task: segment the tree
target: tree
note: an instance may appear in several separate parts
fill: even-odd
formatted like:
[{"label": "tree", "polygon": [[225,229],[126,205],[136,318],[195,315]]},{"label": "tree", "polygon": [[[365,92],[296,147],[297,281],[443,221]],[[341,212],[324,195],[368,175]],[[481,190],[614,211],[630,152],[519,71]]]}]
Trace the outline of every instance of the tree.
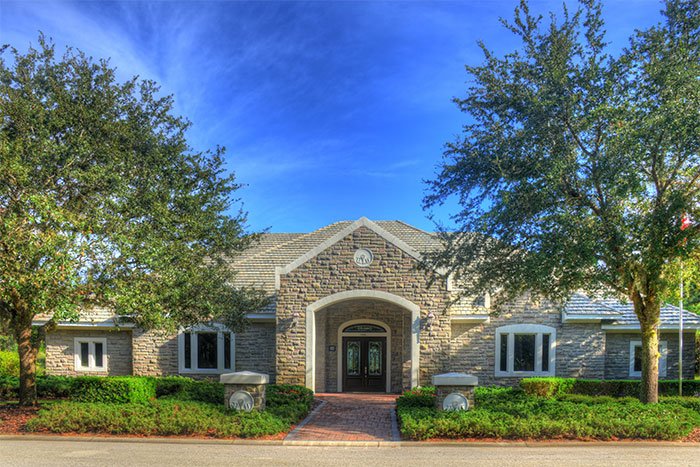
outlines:
[{"label": "tree", "polygon": [[[227,258],[248,246],[255,236],[245,233],[245,213],[227,214],[238,186],[231,175],[225,175],[222,163],[223,148],[198,153],[187,145],[185,134],[190,122],[173,114],[172,96],[159,97],[156,83],[134,79],[119,84],[107,61],[96,62],[79,51],[69,49],[57,59],[54,45],[41,35],[38,48],[30,48],[25,55],[6,45],[0,51],[0,318],[17,340],[20,359],[20,404],[36,403],[35,364],[40,335],[61,320],[76,320],[81,310],[105,305],[144,328],[175,328],[217,318],[235,329],[244,323],[244,312],[262,304],[262,295],[254,290],[232,288]],[[37,314],[49,316],[49,324],[33,331],[32,322]]]},{"label": "tree", "polygon": [[576,290],[608,294],[631,301],[640,323],[643,344],[642,401],[658,401],[658,334],[661,300],[670,291],[669,265],[697,249],[700,241],[697,227],[680,231],[681,218],[685,214],[700,220],[700,113],[700,2],[669,0],[665,6],[663,23],[634,35],[625,51],[612,57],[605,41],[600,2],[584,0],[573,14],[564,9],[561,21],[552,13],[548,25],[531,13],[525,0],[516,8],[513,22],[501,22],[523,42],[519,49],[500,58],[481,44],[485,58],[481,65],[466,67],[472,79],[466,97],[454,100],[471,118],[459,140],[446,144],[445,157],[424,201],[427,209],[456,196],[460,208],[451,217],[458,227],[454,235],[443,232],[444,250],[428,258],[433,267],[443,268],[466,282],[466,294],[489,289],[497,306],[527,291],[554,300],[564,300]]}]

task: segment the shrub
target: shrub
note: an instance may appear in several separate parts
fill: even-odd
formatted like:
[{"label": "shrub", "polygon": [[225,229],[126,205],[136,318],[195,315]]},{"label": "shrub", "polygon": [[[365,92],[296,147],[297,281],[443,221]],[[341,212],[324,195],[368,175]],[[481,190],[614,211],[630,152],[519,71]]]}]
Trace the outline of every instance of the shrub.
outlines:
[{"label": "shrub", "polygon": [[277,385],[273,384],[267,386],[266,393],[267,405],[272,407],[292,403],[300,403],[310,408],[313,403],[314,397],[313,391],[303,386],[298,385],[280,384]]},{"label": "shrub", "polygon": [[[520,383],[522,389],[529,395],[548,398],[559,397],[565,394],[579,394],[593,396],[632,397],[639,397],[642,383],[638,380],[603,380],[547,377],[545,378],[523,378]],[[659,385],[659,396],[678,396],[678,380],[660,380]],[[683,385],[684,395],[700,395],[700,380],[684,380]]]},{"label": "shrub", "polygon": [[109,403],[145,403],[156,397],[155,382],[153,378],[124,376],[112,377],[84,376],[86,377],[76,377],[73,382],[70,395],[71,399],[78,402]]},{"label": "shrub", "polygon": [[700,426],[700,414],[697,410],[698,405],[693,398],[681,398],[679,402],[671,398],[665,398],[662,404],[646,405],[633,398],[619,399],[581,395],[563,395],[563,400],[529,396],[521,391],[511,389],[499,391],[477,391],[477,406],[474,410],[458,412],[446,412],[424,407],[399,407],[397,411],[403,435],[412,439],[443,438],[496,438],[519,439],[536,438],[547,439],[558,438],[581,439],[654,439],[667,440],[678,439],[688,435],[695,427]]},{"label": "shrub", "polygon": [[[61,376],[37,376],[37,394],[40,399],[56,399],[69,397],[73,383],[76,378]],[[13,400],[18,398],[19,384],[19,378],[12,376],[4,376],[0,375],[0,400]]]},{"label": "shrub", "polygon": [[181,400],[205,402],[215,404],[223,404],[224,398],[224,388],[222,384],[216,381],[204,380],[195,380],[190,378],[178,376],[169,377],[154,378],[155,384],[156,397],[166,397]]},{"label": "shrub", "polygon": [[310,412],[314,399],[314,392],[304,386],[294,385],[269,385],[266,389],[266,411],[290,423],[295,423],[303,419]]},{"label": "shrub", "polygon": [[37,376],[37,394],[40,399],[58,399],[70,397],[74,382],[77,378],[65,376]]},{"label": "shrub", "polygon": [[574,378],[558,378],[554,377],[548,378],[534,377],[536,378],[525,378],[521,380],[520,385],[527,395],[549,398],[556,397],[570,392],[575,382]]},{"label": "shrub", "polygon": [[19,377],[19,354],[15,351],[0,351],[0,376],[6,376]]},{"label": "shrub", "polygon": [[402,407],[422,407],[426,408],[435,406],[436,389],[431,386],[426,386],[424,387],[418,387],[404,392],[396,401],[397,408]]},{"label": "shrub", "polygon": [[0,374],[0,400],[12,400],[18,398],[19,379],[18,377],[5,375]]},{"label": "shrub", "polygon": [[32,431],[59,433],[94,433],[148,435],[193,435],[217,437],[256,437],[276,434],[288,430],[290,424],[267,412],[237,412],[225,409],[221,403],[217,405],[191,401],[171,400],[152,400],[144,404],[129,403],[125,404],[58,402],[40,411],[36,417],[27,423],[27,430]]}]

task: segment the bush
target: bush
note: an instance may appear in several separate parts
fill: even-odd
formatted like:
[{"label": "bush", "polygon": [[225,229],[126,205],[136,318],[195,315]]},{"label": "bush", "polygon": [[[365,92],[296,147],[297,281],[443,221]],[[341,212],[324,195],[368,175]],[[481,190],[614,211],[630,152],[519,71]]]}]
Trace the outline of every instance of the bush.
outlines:
[{"label": "bush", "polygon": [[495,391],[476,391],[477,403],[475,410],[459,412],[447,412],[425,407],[397,407],[401,430],[404,436],[414,439],[445,438],[570,439],[648,439],[671,440],[687,436],[695,427],[700,426],[700,414],[697,410],[698,405],[693,398],[665,399],[662,404],[646,405],[633,398],[618,399],[580,395],[563,395],[561,400],[530,396],[516,389],[506,389]]},{"label": "bush", "polygon": [[[593,396],[632,397],[639,397],[642,382],[638,380],[602,380],[548,377],[546,378],[523,378],[520,383],[522,389],[529,395],[548,398],[559,397],[565,394],[579,394]],[[678,396],[678,380],[659,380],[659,396]],[[700,395],[700,380],[683,380],[683,395]]]},{"label": "bush", "polygon": [[520,385],[523,390],[529,395],[548,398],[557,397],[561,395],[570,393],[575,382],[575,379],[571,378],[558,378],[554,377],[550,378],[545,378],[537,377],[535,378],[525,378],[521,380]]},{"label": "bush", "polygon": [[427,386],[423,387],[418,387],[404,392],[396,401],[397,408],[402,407],[434,407],[435,405],[436,389],[431,386]]},{"label": "bush", "polygon": [[[37,376],[37,396],[41,399],[49,399],[68,398],[71,392],[72,385],[76,378],[61,376]],[[15,400],[18,398],[19,384],[19,378],[12,376],[4,376],[0,375],[0,400]]]},{"label": "bush", "polygon": [[154,378],[155,383],[156,397],[166,397],[181,400],[205,402],[215,404],[223,404],[224,398],[224,386],[219,382],[207,380],[195,380],[190,378],[178,376]]},{"label": "bush", "polygon": [[289,423],[295,423],[305,418],[313,406],[314,395],[313,391],[303,386],[293,385],[269,385],[266,389],[266,411],[284,420]]},{"label": "bush", "polygon": [[15,351],[0,351],[0,376],[8,376],[19,377],[19,354]]},{"label": "bush", "polygon": [[289,423],[265,412],[237,412],[225,409],[222,403],[217,405],[191,401],[171,400],[151,400],[144,404],[127,403],[123,404],[60,402],[52,404],[50,408],[40,410],[37,417],[27,422],[27,429],[31,431],[59,433],[94,433],[148,435],[192,435],[218,437],[255,437],[278,434],[289,429]]},{"label": "bush", "polygon": [[156,397],[156,385],[153,378],[125,376],[113,377],[84,376],[75,378],[71,387],[70,396],[72,400],[79,402],[106,403],[145,403]]}]

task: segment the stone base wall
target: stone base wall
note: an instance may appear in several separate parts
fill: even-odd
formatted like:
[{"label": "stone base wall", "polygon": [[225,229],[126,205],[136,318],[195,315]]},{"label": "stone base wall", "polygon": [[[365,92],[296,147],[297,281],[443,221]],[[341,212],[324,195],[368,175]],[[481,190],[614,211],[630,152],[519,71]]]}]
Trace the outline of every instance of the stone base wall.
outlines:
[{"label": "stone base wall", "polygon": [[443,402],[446,396],[454,392],[462,394],[467,398],[469,405],[469,410],[475,407],[475,400],[474,396],[475,386],[457,386],[441,385],[436,387],[436,398],[435,405],[438,410],[443,410]]},{"label": "stone base wall", "polygon": [[[630,341],[641,341],[641,333],[607,333],[605,356],[605,379],[636,379],[629,375]],[[678,331],[674,332],[662,332],[659,336],[659,341],[666,341],[668,353],[667,360],[667,374],[661,379],[678,379]],[[683,377],[687,379],[693,379],[695,374],[695,337],[694,332],[684,333],[683,352]]]},{"label": "stone base wall", "polygon": [[235,334],[235,371],[252,371],[269,375],[271,384],[275,382],[275,354],[276,350],[275,341],[275,336],[276,328],[274,323],[252,323],[244,332]]},{"label": "stone base wall", "polygon": [[[130,375],[132,371],[132,331],[88,330],[58,329],[46,334],[46,372],[50,375],[75,376],[85,375],[118,376]],[[91,338],[106,338],[107,372],[75,371],[75,351],[74,338]]]},{"label": "stone base wall", "polygon": [[224,384],[224,403],[227,408],[229,408],[229,400],[231,395],[240,390],[247,391],[253,397],[254,403],[253,408],[259,410],[265,410],[266,394],[266,384]]}]

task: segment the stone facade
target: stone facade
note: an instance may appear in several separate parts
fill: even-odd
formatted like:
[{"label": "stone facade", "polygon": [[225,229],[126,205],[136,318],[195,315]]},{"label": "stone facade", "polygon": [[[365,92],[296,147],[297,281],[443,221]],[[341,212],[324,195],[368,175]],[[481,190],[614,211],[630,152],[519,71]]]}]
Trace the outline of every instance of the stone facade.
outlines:
[{"label": "stone facade", "polygon": [[[63,329],[59,329],[47,334],[46,339],[46,370],[48,374],[67,376],[92,375],[101,375],[120,376],[132,374],[132,332],[126,331]],[[75,338],[106,338],[106,345],[107,371],[75,371]]]},{"label": "stone facade", "polygon": [[[630,341],[641,341],[641,335],[637,333],[608,333],[605,348],[605,379],[636,379],[629,374],[630,354]],[[667,342],[667,373],[663,379],[678,379],[678,332],[661,332],[658,340]],[[694,379],[695,336],[694,332],[684,333],[683,365],[683,378]]]},{"label": "stone facade", "polygon": [[[602,322],[629,326],[629,309],[625,320],[614,322],[621,306],[615,307],[578,295],[574,306],[558,305],[524,296],[490,316],[486,296],[452,303],[456,292],[445,278],[432,281],[430,275],[419,267],[419,252],[439,247],[438,237],[395,221],[374,222],[361,218],[354,222],[340,222],[307,234],[272,234],[234,265],[244,286],[261,286],[273,299],[267,309],[253,314],[255,318],[244,332],[235,334],[235,361],[233,371],[253,371],[268,374],[271,382],[307,385],[317,391],[338,392],[338,365],[343,356],[341,329],[349,322],[379,323],[388,330],[387,340],[390,372],[389,391],[399,392],[412,386],[430,384],[432,376],[440,373],[459,372],[477,376],[481,385],[516,385],[522,377],[496,375],[496,338],[499,327],[509,325],[537,325],[551,327],[556,334],[553,348],[555,376],[586,378],[629,378],[629,341],[639,339],[639,333],[603,331]],[[139,330],[80,330],[60,327],[47,335],[47,371],[51,374],[90,374],[74,370],[73,337],[107,337],[108,371],[95,374],[175,375],[180,371],[178,334]],[[667,379],[677,376],[677,332],[664,332],[660,338],[668,343]],[[684,377],[693,378],[695,349],[692,332],[687,332],[684,351]],[[677,311],[666,309],[662,314],[662,325],[671,326]],[[355,257],[358,250],[370,250],[373,260],[358,263]],[[700,329],[700,318],[691,314],[686,319],[689,327]],[[214,372],[200,374],[187,372],[188,377],[216,378]],[[563,318],[567,315],[579,320],[598,321],[576,324]]]},{"label": "stone facade", "polygon": [[136,329],[133,335],[134,375],[150,376],[171,375],[177,375],[179,370],[178,363],[178,342],[176,333],[169,333],[157,330],[147,331]]},{"label": "stone facade", "polygon": [[[277,300],[277,382],[306,385],[306,308],[320,299],[338,293],[355,290],[379,290],[401,297],[418,306],[421,311],[421,317],[425,318],[430,310],[445,310],[447,302],[447,292],[444,284],[430,283],[428,276],[417,268],[418,260],[366,227],[360,227],[342,239],[287,274],[281,276]],[[427,384],[431,375],[442,370],[449,360],[449,317],[443,312],[436,315],[433,329],[421,334],[420,373],[419,384]],[[361,248],[371,250],[374,260],[368,267],[361,267],[354,263],[354,252]]]},{"label": "stone facade", "polygon": [[242,333],[235,334],[235,370],[253,371],[270,375],[270,383],[275,383],[275,327],[274,323],[253,323]]},{"label": "stone facade", "polygon": [[476,325],[455,324],[451,326],[450,360],[444,371],[464,372],[478,377],[481,385],[517,385],[521,377],[500,377],[495,376],[496,360],[495,338],[498,327],[513,324],[537,324],[549,326],[556,330],[555,374],[562,377],[603,378],[605,369],[605,333],[598,324],[562,324],[560,309],[549,302],[534,302],[526,296],[503,309],[501,313],[490,318],[488,323]]}]

